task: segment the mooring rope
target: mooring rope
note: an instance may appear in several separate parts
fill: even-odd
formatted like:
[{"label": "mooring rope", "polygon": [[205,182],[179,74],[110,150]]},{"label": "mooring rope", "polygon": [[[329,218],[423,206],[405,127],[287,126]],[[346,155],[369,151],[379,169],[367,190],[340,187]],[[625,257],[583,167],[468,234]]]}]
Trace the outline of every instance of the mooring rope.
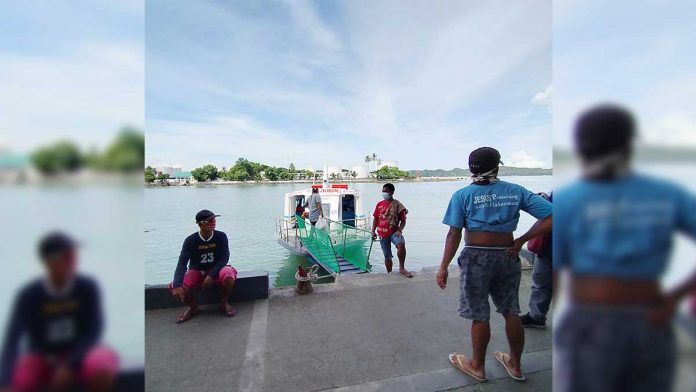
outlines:
[{"label": "mooring rope", "polygon": [[298,270],[295,274],[295,279],[300,282],[312,281],[312,282],[316,281],[319,277],[318,276],[318,270],[319,266],[317,265],[313,265],[310,269],[306,271],[307,275],[306,277],[303,277],[299,275],[299,271]]}]

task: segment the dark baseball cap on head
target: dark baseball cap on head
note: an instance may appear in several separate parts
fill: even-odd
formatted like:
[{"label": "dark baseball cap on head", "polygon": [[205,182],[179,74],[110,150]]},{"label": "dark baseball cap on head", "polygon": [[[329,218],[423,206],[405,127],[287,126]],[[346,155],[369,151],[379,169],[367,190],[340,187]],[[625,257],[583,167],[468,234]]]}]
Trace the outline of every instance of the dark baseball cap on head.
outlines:
[{"label": "dark baseball cap on head", "polygon": [[601,104],[588,109],[579,116],[575,124],[574,137],[576,153],[587,159],[598,158],[630,147],[636,135],[636,122],[631,112],[627,109],[615,104]]},{"label": "dark baseball cap on head", "polygon": [[496,168],[502,163],[500,153],[495,149],[491,147],[481,147],[471,152],[468,163],[470,171],[474,174],[479,174],[487,172]]},{"label": "dark baseball cap on head", "polygon": [[61,254],[67,251],[72,250],[78,247],[78,243],[69,236],[63,232],[55,231],[47,234],[40,239],[38,246],[38,250],[39,256],[42,260],[46,260],[56,255]]},{"label": "dark baseball cap on head", "polygon": [[195,220],[196,218],[196,223],[199,224],[202,222],[207,220],[213,217],[219,217],[220,215],[215,215],[212,211],[205,209],[200,211],[196,214]]}]

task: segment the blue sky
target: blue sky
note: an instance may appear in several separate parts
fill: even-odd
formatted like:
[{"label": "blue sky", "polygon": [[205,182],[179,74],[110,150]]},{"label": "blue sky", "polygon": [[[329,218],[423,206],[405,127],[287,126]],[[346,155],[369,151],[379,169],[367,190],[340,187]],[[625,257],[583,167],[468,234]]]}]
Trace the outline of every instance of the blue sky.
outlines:
[{"label": "blue sky", "polygon": [[499,148],[507,165],[550,167],[551,157],[551,116],[548,104],[551,95],[551,1],[320,1],[235,1],[152,0],[146,3],[146,94],[147,162],[151,164],[179,164],[189,169],[207,163],[229,167],[238,157],[284,166],[293,161],[297,166],[317,168],[327,164],[348,166],[361,163],[364,155],[373,152],[386,160],[397,160],[405,169],[466,167],[468,153],[481,144]]},{"label": "blue sky", "polygon": [[554,142],[561,146],[570,146],[572,124],[579,111],[597,102],[618,102],[633,109],[640,122],[640,143],[676,146],[696,146],[696,8],[696,2],[689,0],[670,1],[668,5],[658,0],[622,1],[576,0],[554,2],[553,59],[554,96],[553,115]]},{"label": "blue sky", "polygon": [[0,145],[16,151],[29,151],[37,146],[63,138],[69,138],[88,148],[92,146],[102,147],[109,143],[122,125],[130,125],[144,129],[144,39],[144,6],[140,0],[96,1],[79,0],[64,2],[46,0],[29,2],[17,1],[3,1],[0,16],[0,110]]}]

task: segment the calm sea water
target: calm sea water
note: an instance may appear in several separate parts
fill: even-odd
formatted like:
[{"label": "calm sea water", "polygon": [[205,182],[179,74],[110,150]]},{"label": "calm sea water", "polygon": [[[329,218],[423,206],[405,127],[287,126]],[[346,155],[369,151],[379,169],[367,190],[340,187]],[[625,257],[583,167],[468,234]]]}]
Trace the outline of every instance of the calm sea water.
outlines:
[{"label": "calm sea water", "polygon": [[2,240],[0,255],[4,268],[4,273],[0,275],[0,320],[3,330],[17,289],[33,278],[41,274],[41,265],[36,256],[36,242],[48,230],[60,229],[72,234],[82,245],[80,252],[79,269],[97,279],[101,285],[106,320],[105,343],[117,350],[125,366],[142,365],[144,361],[144,320],[143,271],[142,262],[143,248],[142,187],[138,185],[132,186],[18,186],[0,187],[2,194],[0,236]]},{"label": "calm sea water", "polygon": [[[294,284],[294,274],[298,264],[308,265],[308,261],[303,257],[295,256],[276,242],[274,234],[274,218],[282,215],[284,194],[293,190],[308,188],[308,184],[241,184],[235,185],[190,187],[146,188],[145,193],[145,277],[147,284],[166,283],[171,281],[182,242],[186,236],[196,231],[194,216],[198,210],[206,208],[222,215],[218,220],[218,229],[227,233],[230,240],[231,264],[239,270],[260,270],[269,272],[272,286],[278,287]],[[439,264],[448,227],[441,223],[446,208],[452,194],[469,182],[463,181],[417,183],[413,182],[396,183],[395,198],[403,202],[410,211],[404,235],[407,241],[407,268],[416,271],[424,267]],[[535,192],[547,192],[552,188],[553,181],[551,176],[519,176],[505,179],[520,184]],[[356,183],[355,187],[363,193],[367,213],[371,214],[376,204],[381,198],[381,183]],[[385,272],[381,251],[375,242],[370,259],[374,272]],[[535,220],[530,216],[523,213],[517,232],[526,231]]]}]

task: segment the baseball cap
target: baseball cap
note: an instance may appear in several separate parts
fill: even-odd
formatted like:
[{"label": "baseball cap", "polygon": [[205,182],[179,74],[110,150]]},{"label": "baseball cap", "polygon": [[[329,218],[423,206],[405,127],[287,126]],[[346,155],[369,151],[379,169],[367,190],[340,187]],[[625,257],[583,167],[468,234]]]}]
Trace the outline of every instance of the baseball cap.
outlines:
[{"label": "baseball cap", "polygon": [[590,159],[601,157],[630,146],[636,135],[636,125],[634,117],[629,110],[614,104],[602,104],[593,107],[582,113],[578,118],[575,124],[574,135],[576,152],[581,156]]},{"label": "baseball cap", "polygon": [[470,171],[474,174],[484,173],[497,168],[499,164],[502,164],[500,153],[495,149],[491,147],[481,147],[471,152],[468,163]]},{"label": "baseball cap", "polygon": [[213,217],[219,217],[220,215],[215,215],[212,211],[205,209],[200,211],[196,214],[195,220],[196,218],[196,223],[199,224],[202,222],[207,220]]},{"label": "baseball cap", "polygon": [[40,239],[38,246],[38,252],[41,259],[46,260],[54,256],[75,248],[79,245],[76,241],[66,234],[58,231],[54,231],[47,234]]}]

